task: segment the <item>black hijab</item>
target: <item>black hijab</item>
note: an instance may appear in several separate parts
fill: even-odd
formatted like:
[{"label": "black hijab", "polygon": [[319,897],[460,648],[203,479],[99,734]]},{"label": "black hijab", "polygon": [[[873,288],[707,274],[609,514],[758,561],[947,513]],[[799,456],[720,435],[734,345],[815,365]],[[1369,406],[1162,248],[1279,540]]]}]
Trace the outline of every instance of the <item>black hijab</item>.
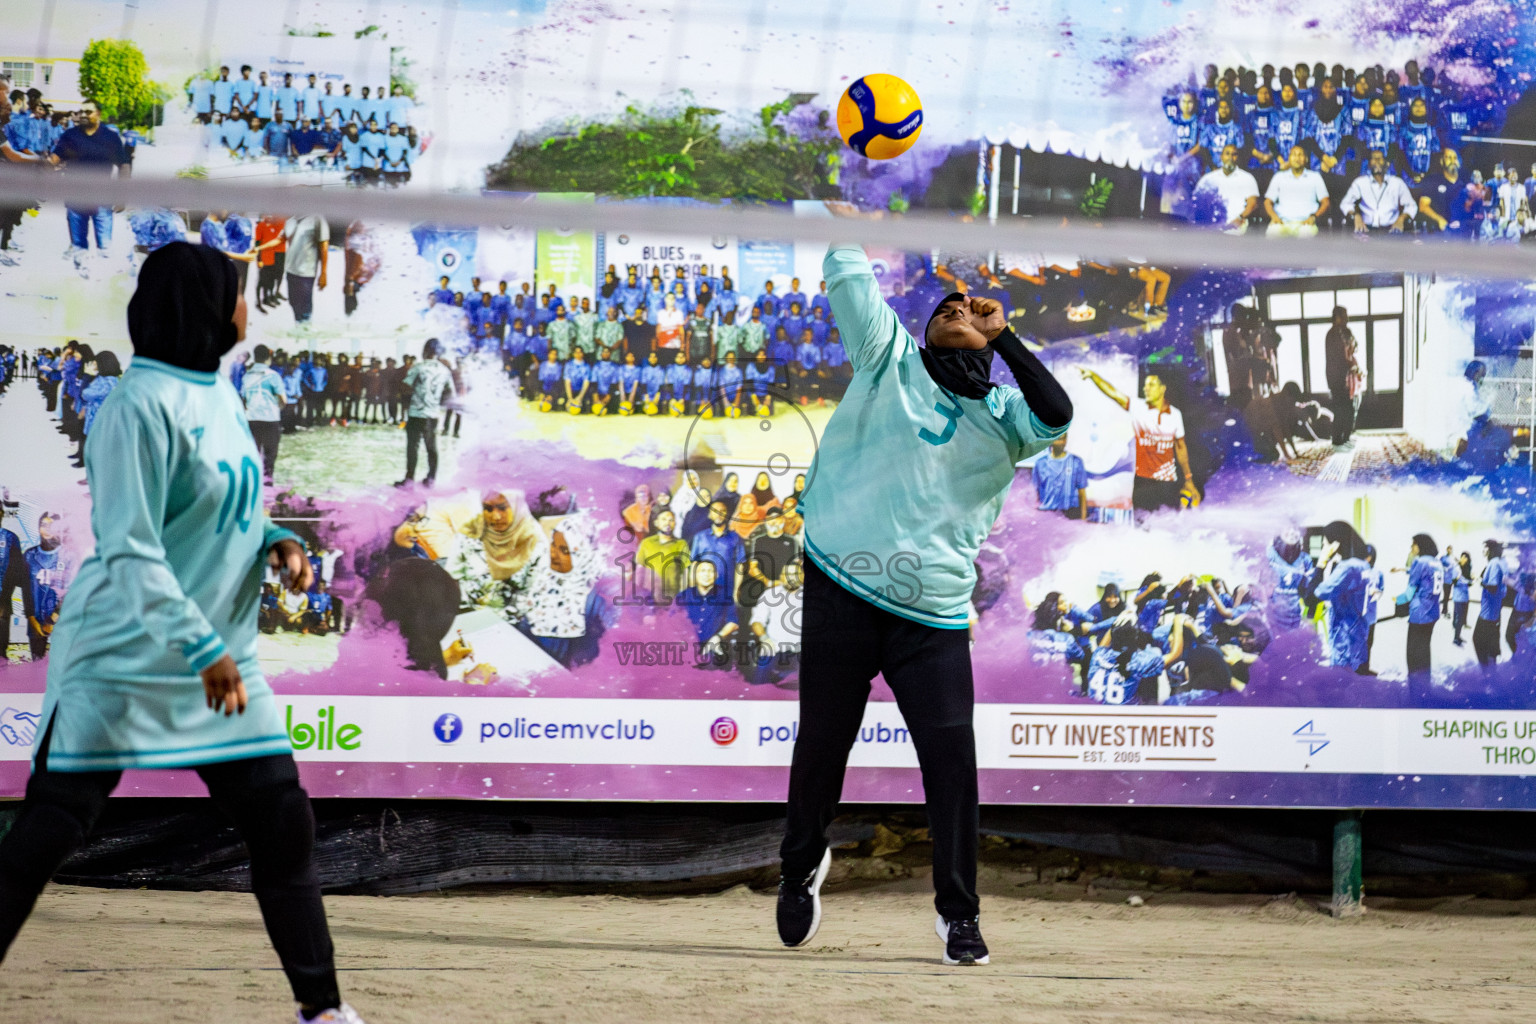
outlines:
[{"label": "black hijab", "polygon": [[1339,556],[1344,559],[1365,559],[1368,546],[1349,523],[1341,521],[1333,521],[1323,528],[1323,537],[1329,542],[1338,545]]},{"label": "black hijab", "polygon": [[[990,346],[976,350],[932,346],[927,341],[925,324],[924,345],[920,350],[920,356],[931,378],[941,387],[957,396],[975,399],[985,398],[994,385],[990,381],[991,364],[994,353]],[[965,301],[966,295],[953,291],[938,303],[929,319],[929,324],[946,302],[957,300]]]},{"label": "black hijab", "polygon": [[87,372],[87,366],[96,360],[96,356],[90,345],[81,344],[76,348],[79,359],[78,381],[82,389],[94,381],[96,376]]},{"label": "black hijab", "polygon": [[128,305],[128,327],[135,354],[185,369],[204,372],[217,372],[221,358],[237,341],[237,329],[231,321],[238,297],[238,277],[232,261],[219,251],[200,244],[173,241],[150,254],[140,269],[136,290]]}]

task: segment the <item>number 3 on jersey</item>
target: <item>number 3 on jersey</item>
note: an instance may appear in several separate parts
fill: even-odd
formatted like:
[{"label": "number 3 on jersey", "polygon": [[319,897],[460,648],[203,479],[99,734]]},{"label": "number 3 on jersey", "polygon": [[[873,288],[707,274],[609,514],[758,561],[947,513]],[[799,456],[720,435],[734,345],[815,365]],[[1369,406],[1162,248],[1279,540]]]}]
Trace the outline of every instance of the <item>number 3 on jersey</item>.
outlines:
[{"label": "number 3 on jersey", "polygon": [[238,472],[226,461],[219,461],[218,468],[226,477],[228,484],[226,495],[221,507],[216,531],[222,534],[233,516],[233,522],[242,532],[247,532],[251,525],[260,499],[260,470],[253,459],[248,456],[242,459]]},{"label": "number 3 on jersey", "polygon": [[957,405],[953,407],[947,406],[941,401],[935,403],[934,410],[945,417],[946,422],[941,434],[935,434],[925,427],[920,429],[918,433],[920,438],[931,445],[939,446],[948,442],[955,433],[958,421],[963,415],[963,409]]}]

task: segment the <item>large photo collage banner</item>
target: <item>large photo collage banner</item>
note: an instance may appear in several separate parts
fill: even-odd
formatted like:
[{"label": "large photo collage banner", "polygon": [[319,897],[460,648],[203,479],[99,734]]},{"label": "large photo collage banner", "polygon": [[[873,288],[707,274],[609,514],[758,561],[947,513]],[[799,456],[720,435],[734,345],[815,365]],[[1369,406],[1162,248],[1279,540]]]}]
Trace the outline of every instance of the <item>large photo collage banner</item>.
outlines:
[{"label": "large photo collage banner", "polygon": [[[317,572],[307,595],[264,585],[259,656],[314,796],[687,800],[782,800],[795,735],[805,490],[814,485],[816,445],[853,375],[821,274],[825,246],[777,240],[389,221],[334,222],[302,212],[306,188],[274,192],[273,210],[71,210],[46,202],[0,212],[0,794],[20,795],[39,721],[52,628],[91,543],[84,442],[131,356],[123,314],[146,253],[174,239],[224,250],[243,279],[251,328],[223,366],[260,443],[266,515],[303,538]],[[1444,274],[1242,271],[1163,267],[1122,255],[914,250],[867,250],[882,294],[915,337],[946,292],[991,296],[1069,392],[1076,412],[1068,435],[1018,466],[1011,495],[977,558],[970,619],[983,799],[994,802],[1495,807],[1536,805],[1525,776],[1536,756],[1536,551],[1532,545],[1535,292]],[[383,4],[370,22],[325,12],[256,28],[222,16],[194,43],[160,33],[187,5],[143,2],[132,25],[90,3],[60,3],[38,52],[4,60],[10,102],[1,152],[19,173],[230,178],[322,189],[479,189],[587,203],[716,204],[747,196],[799,219],[928,205],[975,216],[1060,216],[1042,197],[1065,165],[1083,172],[1071,217],[1202,218],[1225,202],[1211,229],[1420,233],[1428,243],[1458,210],[1489,244],[1519,244],[1536,182],[1500,165],[1500,186],[1470,174],[1448,199],[1405,144],[1419,104],[1473,118],[1455,142],[1518,118],[1530,43],[1499,34],[1513,66],[1419,28],[1412,63],[1371,26],[1296,28],[1272,54],[1235,49],[1165,12],[1112,52],[1067,51],[1061,73],[1084,88],[1026,124],[990,94],[945,93],[942,55],[908,62],[934,129],[910,155],[883,168],[838,152],[825,117],[840,75],[762,67],[744,94],[716,56],[614,104],[623,85],[582,3],[461,4],[453,34],[430,16]],[[1325,121],[1335,112],[1312,59],[1369,101],[1410,96],[1396,144],[1358,137],[1359,180],[1397,181],[1411,198],[1395,210],[1334,183]],[[622,182],[591,155],[718,115],[719,160],[750,167],[741,181]],[[877,679],[844,794],[851,800],[918,800],[916,760],[890,691]],[[852,29],[828,36],[808,4],[784,3],[777,45],[822,45],[861,72],[881,59]],[[143,89],[108,92],[91,47],[136,39]],[[1267,133],[1274,94],[1295,106],[1300,69],[1308,71],[1300,157]],[[130,772],[123,793],[197,793],[183,772]],[[1112,172],[1140,178],[1139,210],[1093,204]],[[1248,97],[1237,163],[1223,140],[1230,95]],[[725,22],[678,22],[705,41]],[[647,19],[607,16],[657,42]],[[526,89],[536,109],[505,111]],[[1314,213],[1292,218],[1305,188]]]}]

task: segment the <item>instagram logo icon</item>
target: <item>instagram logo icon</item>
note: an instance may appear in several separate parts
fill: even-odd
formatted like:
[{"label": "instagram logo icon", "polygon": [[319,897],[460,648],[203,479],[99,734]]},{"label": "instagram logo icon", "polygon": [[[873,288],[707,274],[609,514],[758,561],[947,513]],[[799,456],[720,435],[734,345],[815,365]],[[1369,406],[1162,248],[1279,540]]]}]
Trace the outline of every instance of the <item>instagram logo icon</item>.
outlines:
[{"label": "instagram logo icon", "polygon": [[736,722],[728,717],[720,717],[713,721],[710,730],[711,739],[718,745],[725,746],[731,744],[738,737],[738,727]]}]

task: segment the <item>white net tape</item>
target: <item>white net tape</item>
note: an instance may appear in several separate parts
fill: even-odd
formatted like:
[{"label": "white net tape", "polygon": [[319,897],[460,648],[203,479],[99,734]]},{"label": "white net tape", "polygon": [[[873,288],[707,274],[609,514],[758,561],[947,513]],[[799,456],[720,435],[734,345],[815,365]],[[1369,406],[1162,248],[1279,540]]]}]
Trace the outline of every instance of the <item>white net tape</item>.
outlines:
[{"label": "white net tape", "polygon": [[222,181],[80,178],[62,174],[0,173],[0,206],[43,200],[78,206],[160,207],[183,210],[261,210],[318,215],[334,221],[396,222],[634,232],[655,231],[698,237],[716,236],[810,242],[854,241],[913,252],[1018,250],[1073,253],[1115,262],[1129,257],[1162,266],[1285,270],[1416,273],[1517,280],[1536,278],[1536,248],[1374,237],[1365,242],[1349,236],[1287,239],[1227,235],[1206,229],[1161,227],[1137,222],[1112,222],[1100,225],[1046,224],[1018,218],[993,224],[940,214],[887,215],[878,219],[794,216],[764,208],[655,205],[642,202],[581,204],[518,195],[385,191],[341,188],[287,188]]}]

